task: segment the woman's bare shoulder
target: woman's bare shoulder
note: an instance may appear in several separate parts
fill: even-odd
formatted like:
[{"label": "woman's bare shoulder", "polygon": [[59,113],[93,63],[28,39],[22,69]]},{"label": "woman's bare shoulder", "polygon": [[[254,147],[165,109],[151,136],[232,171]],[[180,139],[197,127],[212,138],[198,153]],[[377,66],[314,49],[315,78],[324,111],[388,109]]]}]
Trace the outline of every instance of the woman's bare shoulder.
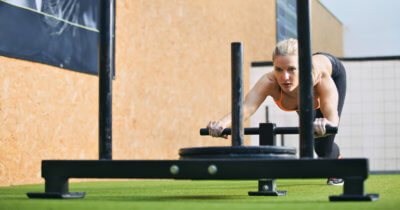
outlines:
[{"label": "woman's bare shoulder", "polygon": [[267,94],[270,95],[274,97],[275,98],[277,93],[279,92],[279,86],[277,81],[273,73],[274,72],[269,72],[265,74],[260,78],[260,79],[264,85],[265,90],[269,93]]},{"label": "woman's bare shoulder", "polygon": [[332,65],[329,59],[329,58],[322,54],[315,54],[317,55],[313,55],[312,59],[313,67],[316,70],[322,75],[320,76],[326,76],[323,74],[331,75],[332,71]]},{"label": "woman's bare shoulder", "polygon": [[274,72],[272,71],[270,72],[268,72],[263,75],[264,78],[265,76],[266,80],[267,78],[269,82],[273,83],[277,83],[276,77],[274,76]]},{"label": "woman's bare shoulder", "polygon": [[273,72],[269,72],[265,74],[261,77],[261,81],[262,79],[264,83],[265,82],[268,87],[272,88],[277,86],[277,84],[278,84],[274,75]]}]

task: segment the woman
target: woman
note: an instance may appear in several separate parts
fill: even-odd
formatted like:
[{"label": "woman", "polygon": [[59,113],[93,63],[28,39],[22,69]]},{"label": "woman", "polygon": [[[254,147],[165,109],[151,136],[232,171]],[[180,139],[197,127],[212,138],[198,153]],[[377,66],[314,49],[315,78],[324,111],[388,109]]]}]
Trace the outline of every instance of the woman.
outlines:
[{"label": "woman", "polygon": [[[338,145],[334,143],[335,135],[327,135],[325,126],[338,126],[344,102],[346,91],[346,75],[345,68],[339,60],[330,54],[324,53],[315,53],[312,58],[312,67],[314,98],[314,114],[315,150],[318,157],[335,159],[340,158],[340,153]],[[274,70],[262,76],[256,84],[245,97],[244,104],[244,119],[249,118],[258,108],[265,99],[269,96],[273,98],[278,107],[285,111],[299,111],[299,80],[298,57],[298,47],[297,40],[293,39],[288,39],[278,43],[273,52],[273,58]],[[231,125],[231,114],[229,113],[221,119],[217,121],[210,121],[207,127],[211,136],[227,138],[227,136],[221,136],[222,130]],[[339,185],[343,184],[343,179],[329,178],[327,184],[334,185]]]}]

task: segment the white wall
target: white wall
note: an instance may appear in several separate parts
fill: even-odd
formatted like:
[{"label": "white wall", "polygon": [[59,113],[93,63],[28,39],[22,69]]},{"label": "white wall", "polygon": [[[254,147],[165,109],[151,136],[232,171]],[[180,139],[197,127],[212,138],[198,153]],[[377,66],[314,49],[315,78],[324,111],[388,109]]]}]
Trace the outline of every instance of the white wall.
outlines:
[{"label": "white wall", "polygon": [[[347,93],[343,110],[339,131],[335,140],[340,147],[342,155],[349,158],[354,157],[366,157],[370,159],[370,169],[375,171],[380,170],[400,170],[400,127],[400,60],[394,60],[392,61],[351,61],[343,62],[347,72]],[[265,122],[265,105],[269,105],[270,120],[280,126],[298,126],[298,118],[296,112],[284,112],[277,107],[271,98],[268,98],[251,119],[251,126],[258,126],[258,122]],[[263,67],[261,68],[251,68],[250,73],[251,86],[253,85],[264,72],[272,71],[272,67]],[[285,144],[288,146],[294,146],[298,147],[298,135],[285,136]],[[250,141],[255,146],[258,142],[258,136],[253,136]]]}]

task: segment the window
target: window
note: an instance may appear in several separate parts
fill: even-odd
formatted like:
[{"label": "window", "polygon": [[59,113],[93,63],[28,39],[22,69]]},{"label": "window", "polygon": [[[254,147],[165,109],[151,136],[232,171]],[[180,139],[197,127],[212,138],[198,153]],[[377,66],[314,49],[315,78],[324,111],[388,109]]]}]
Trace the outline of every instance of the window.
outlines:
[{"label": "window", "polygon": [[276,20],[277,42],[290,38],[297,38],[297,23],[296,4],[296,0],[276,0]]}]

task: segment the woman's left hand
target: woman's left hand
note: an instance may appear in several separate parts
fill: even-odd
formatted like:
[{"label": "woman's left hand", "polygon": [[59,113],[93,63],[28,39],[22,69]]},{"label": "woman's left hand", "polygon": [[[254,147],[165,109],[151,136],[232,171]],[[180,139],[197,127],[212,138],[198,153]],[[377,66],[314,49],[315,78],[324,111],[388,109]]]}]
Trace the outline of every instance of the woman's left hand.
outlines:
[{"label": "woman's left hand", "polygon": [[334,124],[325,118],[316,118],[313,124],[315,136],[316,138],[321,137],[323,137],[326,133],[326,126],[334,126]]}]

